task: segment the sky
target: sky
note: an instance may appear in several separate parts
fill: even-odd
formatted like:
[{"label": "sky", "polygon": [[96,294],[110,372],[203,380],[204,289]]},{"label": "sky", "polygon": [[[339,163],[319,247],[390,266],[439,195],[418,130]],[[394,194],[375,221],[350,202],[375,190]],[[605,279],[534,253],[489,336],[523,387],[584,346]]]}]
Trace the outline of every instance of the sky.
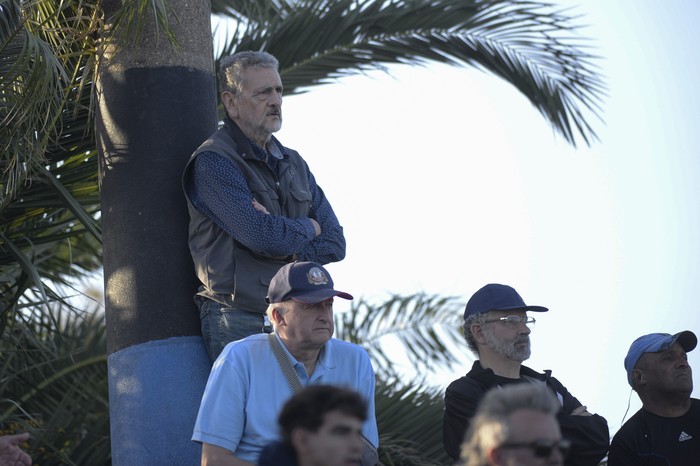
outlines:
[{"label": "sky", "polygon": [[[700,4],[693,0],[591,0],[584,2],[558,2],[583,15],[581,35],[592,38],[610,93],[603,105],[603,122],[593,122],[601,141],[590,146],[570,147],[514,88],[502,80],[472,68],[432,64],[426,67],[392,66],[389,74],[380,71],[344,79],[283,100],[284,125],[277,138],[303,155],[329,199],[346,232],[347,259],[327,266],[338,288],[380,303],[391,294],[409,295],[420,292],[454,297],[464,304],[475,291],[487,283],[506,283],[516,288],[528,304],[548,306],[551,312],[539,315],[531,336],[533,353],[527,365],[537,370],[549,369],[590,410],[607,418],[612,434],[619,428],[630,399],[629,416],[642,405],[627,384],[622,362],[633,339],[650,332],[676,332],[688,329],[700,334],[700,220],[697,207],[700,200],[700,132],[695,127],[700,118],[696,24],[700,21]],[[441,388],[468,371],[470,354],[464,345],[464,370],[436,375],[435,381]],[[696,388],[700,386],[700,350],[689,354]]]}]

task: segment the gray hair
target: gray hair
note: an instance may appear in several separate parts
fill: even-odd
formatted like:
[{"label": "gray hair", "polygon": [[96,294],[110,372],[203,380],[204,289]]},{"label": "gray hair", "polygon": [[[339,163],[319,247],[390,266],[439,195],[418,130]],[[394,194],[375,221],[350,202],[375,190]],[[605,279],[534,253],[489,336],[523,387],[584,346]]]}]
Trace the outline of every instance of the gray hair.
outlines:
[{"label": "gray hair", "polygon": [[276,324],[272,316],[273,310],[277,309],[280,313],[280,314],[284,315],[289,309],[291,305],[290,301],[283,301],[285,302],[273,303],[269,304],[266,310],[266,314],[270,322],[274,328],[276,328]]},{"label": "gray hair", "polygon": [[255,67],[272,68],[278,71],[279,65],[278,60],[272,55],[263,51],[243,51],[220,59],[218,76],[219,90],[220,94],[226,91],[230,92],[234,95],[238,95],[242,90],[244,82],[244,71],[251,67]]},{"label": "gray hair", "polygon": [[488,452],[509,440],[509,416],[519,410],[531,410],[555,416],[560,408],[560,404],[548,387],[542,382],[530,382],[502,387],[498,386],[490,390],[481,401],[467,433],[461,449],[461,458],[465,466],[483,466],[488,464],[486,460]]},{"label": "gray hair", "polygon": [[482,324],[485,322],[487,313],[483,314],[477,314],[469,316],[465,319],[462,327],[463,331],[464,337],[469,348],[475,355],[479,356],[478,348],[474,337],[471,332],[471,325],[476,324]]}]

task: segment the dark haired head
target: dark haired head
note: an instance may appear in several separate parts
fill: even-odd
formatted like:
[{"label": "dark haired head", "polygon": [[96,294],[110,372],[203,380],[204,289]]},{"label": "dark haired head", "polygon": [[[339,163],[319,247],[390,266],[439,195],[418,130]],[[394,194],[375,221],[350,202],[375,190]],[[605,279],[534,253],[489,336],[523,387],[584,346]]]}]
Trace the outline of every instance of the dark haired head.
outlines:
[{"label": "dark haired head", "polygon": [[284,443],[291,444],[291,433],[298,427],[315,433],[323,424],[325,415],[330,412],[338,411],[346,415],[354,417],[364,422],[367,418],[367,402],[355,391],[335,386],[323,385],[310,385],[287,401],[280,414],[278,420],[281,427]]}]

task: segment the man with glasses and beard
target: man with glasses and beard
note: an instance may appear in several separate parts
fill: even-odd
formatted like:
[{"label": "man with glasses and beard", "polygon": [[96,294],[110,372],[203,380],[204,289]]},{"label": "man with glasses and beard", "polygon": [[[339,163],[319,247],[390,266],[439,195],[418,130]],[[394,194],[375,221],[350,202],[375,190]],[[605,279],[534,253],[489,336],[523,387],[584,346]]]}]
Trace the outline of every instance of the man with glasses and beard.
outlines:
[{"label": "man with glasses and beard", "polygon": [[567,466],[597,465],[606,455],[609,443],[609,434],[607,422],[603,417],[591,413],[547,370],[542,374],[521,364],[530,357],[530,327],[536,322],[527,312],[547,312],[547,308],[539,306],[528,306],[512,286],[498,284],[488,284],[476,292],[467,303],[464,315],[464,335],[469,347],[478,357],[469,372],[449,385],[445,394],[445,407],[443,431],[445,448],[450,456],[457,461],[460,455],[460,445],[479,404],[487,392],[494,387],[527,382],[544,384],[552,390],[561,405],[556,417],[560,425],[563,437],[571,441],[571,452],[565,462]]}]

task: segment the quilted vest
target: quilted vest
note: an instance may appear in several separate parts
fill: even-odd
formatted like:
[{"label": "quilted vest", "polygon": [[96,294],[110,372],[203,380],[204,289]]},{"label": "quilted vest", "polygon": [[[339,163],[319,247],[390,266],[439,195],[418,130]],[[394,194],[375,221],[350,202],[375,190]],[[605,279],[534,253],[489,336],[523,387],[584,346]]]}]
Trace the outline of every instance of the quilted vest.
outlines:
[{"label": "quilted vest", "polygon": [[190,218],[189,231],[189,246],[197,275],[202,284],[197,294],[235,308],[264,313],[266,307],[265,298],[271,278],[288,260],[265,257],[255,253],[236,240],[193,206],[186,188],[194,161],[198,155],[204,152],[215,152],[233,161],[243,174],[254,197],[273,215],[295,218],[308,216],[311,200],[306,163],[296,151],[285,148],[273,137],[271,144],[277,144],[284,154],[283,159],[277,161],[279,178],[265,162],[257,158],[249,142],[234,122],[227,118],[224,125],[197,149],[188,162],[183,175],[183,186],[187,200]]}]

